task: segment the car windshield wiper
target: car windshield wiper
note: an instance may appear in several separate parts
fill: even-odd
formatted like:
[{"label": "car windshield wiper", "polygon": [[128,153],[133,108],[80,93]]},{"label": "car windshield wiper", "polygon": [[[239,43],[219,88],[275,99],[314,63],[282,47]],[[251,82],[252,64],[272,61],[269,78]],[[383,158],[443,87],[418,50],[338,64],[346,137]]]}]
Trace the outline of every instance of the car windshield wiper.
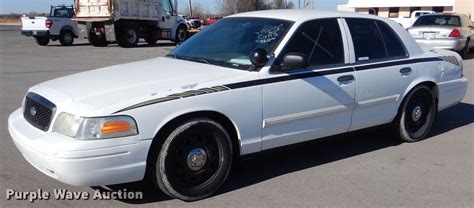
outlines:
[{"label": "car windshield wiper", "polygon": [[176,55],[172,54],[167,54],[165,57],[171,58],[178,59],[178,57]]},{"label": "car windshield wiper", "polygon": [[200,57],[182,57],[183,60],[186,60],[195,62],[208,64],[221,66],[224,64],[222,63],[224,62],[210,59],[208,59]]}]

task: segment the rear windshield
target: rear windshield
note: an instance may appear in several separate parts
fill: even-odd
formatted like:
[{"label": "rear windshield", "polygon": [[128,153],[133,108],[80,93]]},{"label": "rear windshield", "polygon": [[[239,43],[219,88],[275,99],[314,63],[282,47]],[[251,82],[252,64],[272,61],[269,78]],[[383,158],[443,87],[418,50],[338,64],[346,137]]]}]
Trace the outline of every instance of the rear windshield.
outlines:
[{"label": "rear windshield", "polygon": [[72,9],[64,8],[59,8],[61,9],[57,9],[53,10],[51,16],[54,17],[72,17],[73,15],[73,11]]},{"label": "rear windshield", "polygon": [[438,15],[431,15],[427,16],[422,16],[412,25],[415,26],[461,26],[461,20],[458,16]]}]

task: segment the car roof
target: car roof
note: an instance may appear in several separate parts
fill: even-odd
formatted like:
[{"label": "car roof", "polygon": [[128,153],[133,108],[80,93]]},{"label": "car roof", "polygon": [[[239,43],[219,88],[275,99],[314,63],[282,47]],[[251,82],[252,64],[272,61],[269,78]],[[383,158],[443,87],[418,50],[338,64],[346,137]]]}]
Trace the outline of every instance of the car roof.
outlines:
[{"label": "car roof", "polygon": [[433,13],[431,14],[426,14],[422,16],[466,16],[466,14],[454,13]]},{"label": "car roof", "polygon": [[386,18],[379,17],[374,15],[363,14],[354,12],[334,11],[315,10],[307,9],[282,9],[278,10],[267,10],[248,12],[236,14],[227,17],[257,17],[266,18],[279,19],[291,21],[297,21],[311,19],[316,19],[332,17],[345,17],[364,18],[377,19],[382,20],[386,20]]}]

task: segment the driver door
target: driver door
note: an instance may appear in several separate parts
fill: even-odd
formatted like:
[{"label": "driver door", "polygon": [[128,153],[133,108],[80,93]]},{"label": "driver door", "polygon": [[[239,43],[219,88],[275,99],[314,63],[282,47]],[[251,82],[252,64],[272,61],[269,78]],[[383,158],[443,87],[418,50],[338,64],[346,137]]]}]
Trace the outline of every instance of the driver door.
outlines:
[{"label": "driver door", "polygon": [[172,39],[173,36],[172,31],[173,26],[177,23],[178,16],[174,6],[173,5],[173,1],[171,0],[162,0],[161,3],[161,8],[162,8],[160,20],[159,25],[161,29],[162,27],[162,37],[166,39]]},{"label": "driver door", "polygon": [[[277,64],[272,67],[269,72],[262,72],[262,77],[272,81],[263,86],[263,118],[262,141],[262,150],[323,137],[348,131],[351,121],[351,116],[354,104],[355,82],[355,73],[353,68],[345,65],[349,62],[348,45],[339,19],[335,18],[313,20],[303,23],[293,35],[277,59]],[[309,66],[304,69],[285,71],[281,70],[282,57],[287,53],[304,53],[308,58]]]}]

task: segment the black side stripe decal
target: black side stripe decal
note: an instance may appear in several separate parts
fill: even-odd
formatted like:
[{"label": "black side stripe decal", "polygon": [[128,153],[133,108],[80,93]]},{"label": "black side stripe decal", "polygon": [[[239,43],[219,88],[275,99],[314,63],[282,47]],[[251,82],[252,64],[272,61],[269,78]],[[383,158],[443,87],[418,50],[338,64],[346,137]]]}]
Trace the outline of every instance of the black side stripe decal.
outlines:
[{"label": "black side stripe decal", "polygon": [[442,61],[442,59],[435,57],[431,58],[428,58],[412,59],[396,61],[392,62],[380,63],[375,64],[367,65],[354,66],[355,70],[358,71],[366,70],[370,69],[388,67],[398,65],[412,64],[417,63],[429,62],[438,61]]},{"label": "black side stripe decal", "polygon": [[288,81],[292,80],[308,78],[313,77],[329,75],[334,74],[350,72],[354,70],[352,67],[345,67],[347,68],[342,68],[333,70],[321,71],[314,72],[314,71],[297,74],[293,74],[277,77],[264,79],[254,80],[236,83],[229,84],[225,85],[227,87],[231,89],[235,89],[254,86],[274,83]]},{"label": "black side stripe decal", "polygon": [[206,88],[195,90],[187,91],[180,93],[174,94],[164,97],[162,97],[136,104],[123,109],[116,112],[114,114],[121,112],[130,110],[146,106],[169,101],[189,97],[223,91],[231,89],[236,89],[248,87],[268,84],[287,81],[328,75],[351,72],[352,71],[359,71],[378,68],[388,67],[398,65],[438,61],[443,61],[443,59],[434,57],[435,58],[430,58],[410,59],[390,62],[382,63],[374,63],[365,65],[351,66],[331,70],[321,71],[311,71],[270,78],[233,83],[221,86],[215,86],[210,88]]},{"label": "black side stripe decal", "polygon": [[421,58],[419,59],[410,59],[383,63],[379,63],[364,65],[354,66],[343,68],[331,70],[323,71],[311,71],[298,74],[292,74],[284,76],[264,79],[248,81],[241,82],[224,85],[231,89],[235,89],[254,86],[274,83],[293,80],[297,79],[301,79],[320,76],[342,73],[350,72],[354,70],[359,71],[377,68],[389,67],[392,66],[408,64],[427,62],[438,61],[443,61],[439,58]]}]

